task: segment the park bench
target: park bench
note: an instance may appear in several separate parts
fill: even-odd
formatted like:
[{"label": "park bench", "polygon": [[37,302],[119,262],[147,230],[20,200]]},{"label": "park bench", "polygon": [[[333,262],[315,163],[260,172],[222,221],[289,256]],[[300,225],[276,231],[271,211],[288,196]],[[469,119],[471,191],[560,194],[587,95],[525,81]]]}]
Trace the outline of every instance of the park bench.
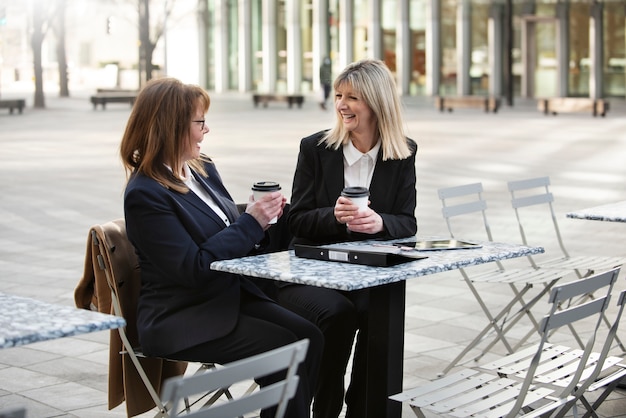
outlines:
[{"label": "park bench", "polygon": [[139,90],[137,90],[118,88],[112,87],[114,88],[97,88],[96,92],[99,93],[114,93],[133,94],[137,94]]},{"label": "park bench", "polygon": [[90,100],[93,105],[95,111],[98,105],[101,105],[103,110],[105,109],[107,103],[128,103],[132,106],[137,96],[137,91],[131,91],[123,90],[115,91],[111,90],[107,91],[103,91],[103,89],[99,89],[97,93],[91,96]]},{"label": "park bench", "polygon": [[0,108],[8,108],[10,114],[13,114],[13,109],[17,109],[20,114],[23,112],[23,108],[25,107],[25,99],[2,99],[4,100],[0,100]]},{"label": "park bench", "polygon": [[595,99],[579,97],[556,97],[552,98],[543,98],[538,100],[538,109],[547,115],[549,114],[556,115],[559,113],[586,112],[590,112],[594,117],[598,115],[604,117],[609,108],[609,102],[603,99]]},{"label": "park bench", "polygon": [[253,95],[253,102],[255,107],[257,107],[259,103],[263,103],[263,107],[267,107],[268,103],[271,101],[287,102],[289,108],[292,108],[293,104],[296,103],[300,109],[304,101],[304,96],[297,94],[269,94],[257,93]]},{"label": "park bench", "polygon": [[442,112],[447,109],[449,113],[456,108],[475,108],[482,109],[486,112],[494,111],[492,112],[496,114],[500,106],[500,99],[498,98],[486,96],[436,96],[435,101],[435,106]]}]

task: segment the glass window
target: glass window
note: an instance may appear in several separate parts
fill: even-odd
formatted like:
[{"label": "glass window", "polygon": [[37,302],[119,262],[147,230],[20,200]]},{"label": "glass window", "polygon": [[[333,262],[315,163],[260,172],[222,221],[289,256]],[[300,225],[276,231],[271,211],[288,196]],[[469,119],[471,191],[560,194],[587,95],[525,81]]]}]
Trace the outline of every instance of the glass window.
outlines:
[{"label": "glass window", "polygon": [[277,70],[277,76],[276,91],[287,91],[287,39],[286,16],[286,6],[284,0],[279,0],[277,7],[277,21],[276,19],[277,26],[276,30],[277,46],[278,55],[277,60],[278,65]]},{"label": "glass window", "polygon": [[490,5],[486,3],[472,3],[471,8],[471,52],[470,75],[470,90],[471,94],[480,95],[487,95],[489,90],[489,75],[490,71],[489,64],[488,27],[489,11]]},{"label": "glass window", "polygon": [[215,46],[215,37],[214,28],[216,27],[215,16],[215,5],[213,1],[207,1],[206,20],[206,49],[207,47],[206,56],[206,74],[207,77],[206,82],[206,87],[209,89],[215,89]]},{"label": "glass window", "polygon": [[589,56],[589,24],[590,20],[589,9],[589,5],[580,3],[571,3],[569,9],[569,31],[570,47],[569,51],[568,92],[568,96],[589,97]]},{"label": "glass window", "polygon": [[251,48],[254,59],[252,61],[252,78],[253,90],[258,91],[260,86],[263,84],[263,67],[262,63],[263,59],[262,49],[263,51],[262,34],[262,15],[261,0],[252,0],[250,4],[251,8],[251,24],[252,44]]},{"label": "glass window", "polygon": [[[337,57],[336,55],[340,49],[339,36],[339,3],[338,5],[339,0],[329,0],[328,20],[329,24],[329,49],[331,56],[331,61],[334,63]],[[333,74],[335,74],[335,70],[333,70]]]},{"label": "glass window", "polygon": [[312,91],[313,75],[313,37],[312,33],[313,17],[313,11],[312,0],[303,1],[301,12],[302,47],[303,54],[302,71],[302,92]]},{"label": "glass window", "polygon": [[522,96],[522,91],[523,59],[522,50],[522,29],[523,21],[521,17],[525,12],[523,5],[514,3],[513,5],[512,30],[512,48],[511,52],[512,90],[513,96]]},{"label": "glass window", "polygon": [[623,98],[626,94],[626,56],[625,33],[625,8],[623,3],[616,3],[604,2],[604,35],[603,56],[604,90],[603,92],[605,97],[619,97]]},{"label": "glass window", "polygon": [[238,44],[238,4],[237,0],[230,0],[227,5],[228,21],[228,84],[229,82],[228,88],[235,90],[238,88],[238,49],[239,51]]},{"label": "glass window", "polygon": [[383,60],[392,73],[395,75],[397,70],[396,67],[396,29],[397,21],[396,16],[397,4],[397,0],[383,0],[381,14],[383,42]]},{"label": "glass window", "polygon": [[411,68],[410,95],[424,95],[426,83],[426,30],[426,15],[425,17],[426,5],[425,0],[410,0],[410,21],[412,60]]},{"label": "glass window", "polygon": [[[368,28],[369,2],[366,0],[354,0],[354,5],[353,9],[354,19],[353,18],[354,26],[354,62],[368,57]],[[351,0],[345,0],[348,1],[353,1]]]},{"label": "glass window", "polygon": [[452,95],[456,94],[457,67],[456,44],[456,24],[457,4],[456,0],[443,0],[440,2],[441,12],[441,79],[439,90],[439,95]]}]

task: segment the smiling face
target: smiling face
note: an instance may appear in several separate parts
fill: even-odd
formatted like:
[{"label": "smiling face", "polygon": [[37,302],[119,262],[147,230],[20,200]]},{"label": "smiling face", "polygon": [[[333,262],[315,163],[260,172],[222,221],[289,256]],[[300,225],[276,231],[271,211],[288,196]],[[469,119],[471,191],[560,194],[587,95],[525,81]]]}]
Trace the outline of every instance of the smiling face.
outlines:
[{"label": "smiling face", "polygon": [[185,142],[185,151],[182,156],[183,158],[183,162],[193,159],[199,158],[200,154],[201,146],[205,134],[209,132],[209,129],[205,122],[205,116],[201,106],[196,106],[196,109],[190,122],[190,126],[187,139]]},{"label": "smiling face", "polygon": [[353,89],[351,85],[347,83],[343,83],[335,89],[335,107],[344,125],[345,129],[351,132],[353,137],[357,138],[361,136],[370,136],[375,132],[377,120],[375,115],[372,110],[360,94]]}]

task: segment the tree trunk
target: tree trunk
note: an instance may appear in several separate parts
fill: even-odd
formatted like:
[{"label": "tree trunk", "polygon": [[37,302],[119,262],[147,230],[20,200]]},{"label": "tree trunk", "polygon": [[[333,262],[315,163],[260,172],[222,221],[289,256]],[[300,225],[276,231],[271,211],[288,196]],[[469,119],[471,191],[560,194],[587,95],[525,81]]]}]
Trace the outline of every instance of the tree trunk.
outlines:
[{"label": "tree trunk", "polygon": [[34,73],[35,83],[34,106],[36,108],[45,108],[45,101],[43,87],[42,47],[44,37],[44,33],[43,29],[44,19],[43,15],[44,11],[39,7],[33,7],[33,31],[31,39],[31,44],[33,52]]},{"label": "tree trunk", "polygon": [[66,44],[65,40],[66,36],[65,23],[66,0],[57,0],[57,6],[55,16],[55,24],[54,24],[57,40],[56,50],[57,54],[59,78],[59,97],[69,97],[69,87],[68,74],[66,50]]},{"label": "tree trunk", "polygon": [[138,10],[139,14],[139,39],[140,43],[139,48],[139,76],[140,88],[147,81],[150,79],[152,70],[150,44],[151,46],[150,35],[150,13],[149,6],[150,0],[139,0]]},{"label": "tree trunk", "polygon": [[146,55],[146,81],[152,80],[151,79],[153,75],[154,67],[154,66],[152,62],[153,53],[156,45],[151,42],[146,46],[145,57]]}]

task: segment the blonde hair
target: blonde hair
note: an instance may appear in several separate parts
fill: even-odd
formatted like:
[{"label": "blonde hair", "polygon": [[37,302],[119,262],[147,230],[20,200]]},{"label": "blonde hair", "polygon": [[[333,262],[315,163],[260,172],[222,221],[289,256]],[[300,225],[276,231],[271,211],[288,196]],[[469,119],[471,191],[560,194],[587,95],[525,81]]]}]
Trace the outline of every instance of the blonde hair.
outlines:
[{"label": "blonde hair", "polygon": [[[402,113],[401,101],[395,83],[393,76],[386,65],[380,60],[366,59],[349,64],[335,80],[333,87],[337,89],[348,84],[363,100],[370,108],[376,117],[378,134],[381,140],[381,145],[383,160],[392,159],[407,159],[411,154],[404,128]],[[327,147],[337,149],[350,140],[350,132],[346,130],[340,117],[337,117],[335,126],[327,132],[321,141],[326,143]]]},{"label": "blonde hair", "polygon": [[[184,84],[175,78],[161,78],[149,81],[138,94],[125,129],[120,146],[120,155],[128,178],[132,173],[141,173],[155,180],[164,186],[183,193],[189,192],[187,186],[172,173],[181,173],[181,161],[185,142],[189,136],[190,123],[198,107],[206,113],[210,105],[210,98],[207,92],[199,86]],[[190,167],[206,176],[203,164],[207,157],[188,161]]]}]

